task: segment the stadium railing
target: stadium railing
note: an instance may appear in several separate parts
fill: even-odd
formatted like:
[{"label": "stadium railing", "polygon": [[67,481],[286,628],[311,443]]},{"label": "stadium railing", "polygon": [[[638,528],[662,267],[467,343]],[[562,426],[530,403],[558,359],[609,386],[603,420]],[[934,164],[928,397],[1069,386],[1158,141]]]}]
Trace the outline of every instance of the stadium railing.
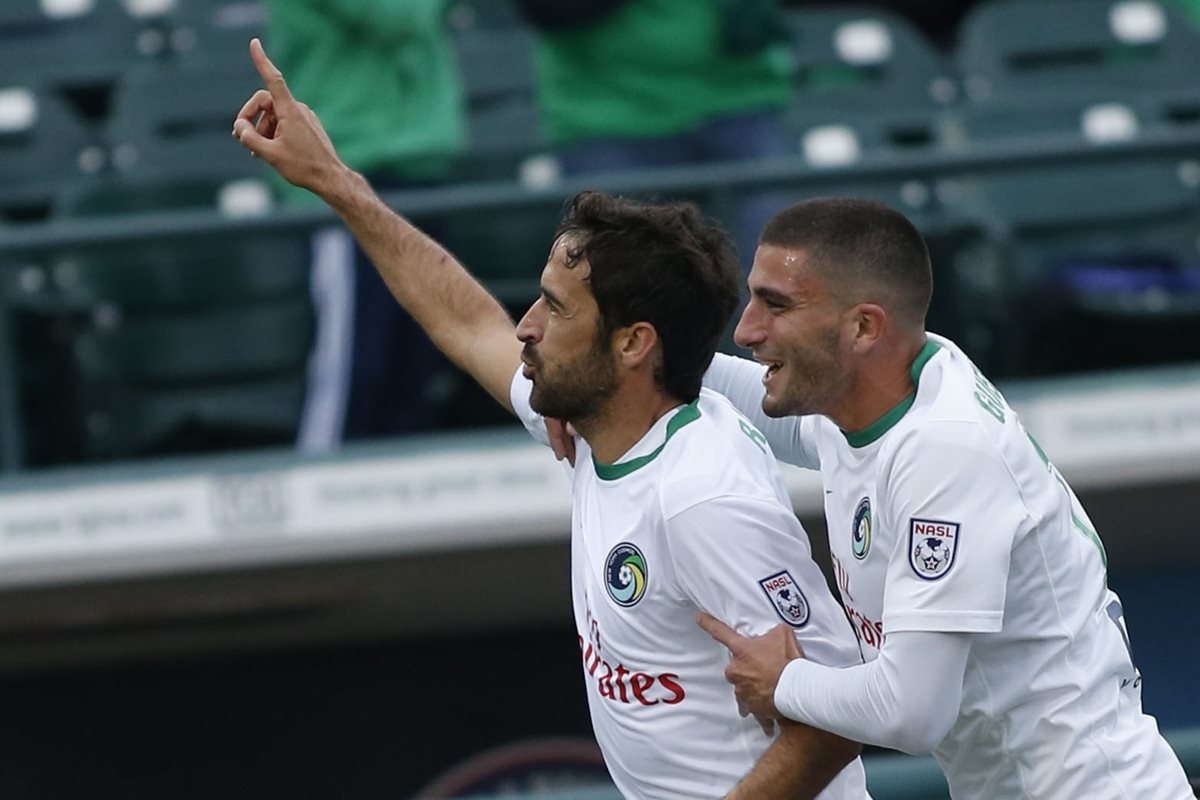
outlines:
[{"label": "stadium railing", "polygon": [[[853,165],[819,168],[795,158],[759,162],[685,167],[575,179],[535,188],[508,182],[450,186],[388,195],[389,201],[419,224],[429,218],[461,217],[498,210],[545,209],[549,217],[576,191],[596,187],[633,196],[699,199],[711,211],[727,207],[740,191],[765,187],[794,191],[796,199],[839,191],[882,194],[910,215],[927,236],[933,237],[965,223],[977,225],[999,242],[1008,234],[981,208],[975,208],[955,191],[965,177],[995,175],[1015,169],[1074,164],[1101,164],[1165,158],[1194,159],[1200,147],[1200,131],[1153,131],[1138,139],[1099,147],[1082,147],[1075,137],[1048,137],[1033,148],[1029,142],[990,142],[965,152],[867,155]],[[127,215],[99,220],[59,220],[0,229],[0,283],[5,294],[0,303],[18,303],[21,281],[12,278],[65,248],[154,239],[166,236],[219,236],[249,231],[302,232],[334,220],[327,208],[284,210],[260,217],[231,218],[212,211],[178,211]],[[0,407],[0,471],[13,472],[28,464],[20,404],[6,401]],[[518,307],[536,295],[537,268],[533,265],[523,276],[489,271],[486,264],[469,264],[501,299]],[[0,349],[0,398],[17,398],[21,367],[9,342],[7,350]]]}]

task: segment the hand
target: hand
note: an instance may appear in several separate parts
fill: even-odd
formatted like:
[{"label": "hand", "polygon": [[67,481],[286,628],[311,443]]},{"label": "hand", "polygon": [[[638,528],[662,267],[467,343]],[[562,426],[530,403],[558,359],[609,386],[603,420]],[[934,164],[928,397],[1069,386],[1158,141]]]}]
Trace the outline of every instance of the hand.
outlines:
[{"label": "hand", "polygon": [[571,424],[555,418],[548,417],[544,419],[551,447],[557,460],[567,459],[571,465],[575,466],[575,437],[577,433]]},{"label": "hand", "polygon": [[740,635],[726,624],[706,613],[701,613],[698,618],[699,625],[716,640],[729,649],[732,657],[725,671],[725,677],[734,687],[740,711],[754,714],[766,732],[769,723],[782,717],[774,703],[774,692],[784,668],[792,660],[803,657],[804,653],[796,641],[793,628],[780,624],[762,636],[752,638]]},{"label": "hand", "polygon": [[312,109],[296,100],[291,93],[280,70],[269,60],[259,40],[255,38],[250,41],[250,55],[267,88],[255,92],[242,108],[235,119],[232,135],[254,155],[263,159],[287,181],[323,196],[338,174],[350,171],[341,161],[328,135]]}]

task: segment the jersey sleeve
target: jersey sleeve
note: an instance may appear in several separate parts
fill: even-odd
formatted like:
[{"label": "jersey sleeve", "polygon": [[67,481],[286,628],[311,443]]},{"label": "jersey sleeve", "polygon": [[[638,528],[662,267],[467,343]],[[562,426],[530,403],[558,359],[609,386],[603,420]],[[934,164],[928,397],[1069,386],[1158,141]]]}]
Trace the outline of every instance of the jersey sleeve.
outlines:
[{"label": "jersey sleeve", "polygon": [[913,753],[928,753],[942,741],[955,722],[961,705],[962,687],[972,639],[971,635],[934,632],[898,631],[888,637],[876,660],[847,669],[832,669],[804,659],[795,659],[784,668],[775,691],[776,708],[787,717],[856,741]]},{"label": "jersey sleeve", "polygon": [[807,422],[809,418],[792,416],[773,418],[766,415],[762,408],[764,393],[762,382],[764,366],[748,359],[717,353],[703,377],[703,385],[722,395],[763,434],[776,458],[787,463],[811,469],[819,469],[820,463],[814,437]]},{"label": "jersey sleeve", "polygon": [[514,375],[510,388],[510,400],[515,414],[534,439],[544,445],[549,446],[549,440],[544,418],[532,409],[530,402],[530,396],[533,386],[532,381],[524,377],[519,366]]},{"label": "jersey sleeve", "polygon": [[1002,627],[1011,552],[1019,530],[1028,523],[1028,515],[1016,483],[1005,462],[972,422],[948,421],[925,424],[902,439],[887,470],[882,494],[887,512],[887,524],[898,526],[897,544],[889,559],[883,602],[883,624],[886,631],[996,632]]},{"label": "jersey sleeve", "polygon": [[706,499],[666,517],[667,538],[679,591],[700,609],[719,618],[744,635],[760,635],[782,622],[792,626],[807,656],[817,662],[837,667],[861,663],[861,657],[845,616],[834,599],[816,563],[812,560],[803,529],[791,511],[772,501],[750,497],[727,495]]}]

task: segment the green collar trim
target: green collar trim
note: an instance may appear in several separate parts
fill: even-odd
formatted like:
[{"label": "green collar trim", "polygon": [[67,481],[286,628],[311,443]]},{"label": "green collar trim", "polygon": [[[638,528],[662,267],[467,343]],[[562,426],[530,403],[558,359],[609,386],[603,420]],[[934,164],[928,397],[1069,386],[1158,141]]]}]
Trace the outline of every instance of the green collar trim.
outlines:
[{"label": "green collar trim", "polygon": [[869,426],[859,431],[851,433],[843,433],[849,445],[855,448],[860,448],[875,442],[891,429],[908,412],[915,400],[915,387],[919,385],[919,377],[929,360],[941,349],[940,345],[931,340],[927,341],[910,368],[910,373],[914,387],[914,392],[908,396]]},{"label": "green collar trim", "polygon": [[596,460],[593,453],[593,463],[596,474],[602,480],[614,480],[622,478],[645,466],[655,459],[662,451],[667,443],[678,430],[700,418],[701,413],[697,406],[699,397],[677,412],[668,422],[664,441],[651,453],[627,461],[614,464],[604,464]]}]

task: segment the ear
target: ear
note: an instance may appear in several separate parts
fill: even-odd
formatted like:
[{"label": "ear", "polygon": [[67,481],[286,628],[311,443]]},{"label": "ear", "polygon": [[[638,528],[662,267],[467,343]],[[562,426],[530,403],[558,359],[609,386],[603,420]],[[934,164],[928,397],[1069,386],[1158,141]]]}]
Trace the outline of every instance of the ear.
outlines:
[{"label": "ear", "polygon": [[659,343],[659,338],[656,330],[652,324],[642,321],[619,329],[614,333],[613,340],[614,353],[621,364],[629,368],[636,368],[649,361],[656,350]]},{"label": "ear", "polygon": [[855,306],[851,311],[850,322],[853,348],[856,353],[864,353],[872,350],[883,337],[890,321],[887,311],[880,305],[869,303],[863,303]]}]

